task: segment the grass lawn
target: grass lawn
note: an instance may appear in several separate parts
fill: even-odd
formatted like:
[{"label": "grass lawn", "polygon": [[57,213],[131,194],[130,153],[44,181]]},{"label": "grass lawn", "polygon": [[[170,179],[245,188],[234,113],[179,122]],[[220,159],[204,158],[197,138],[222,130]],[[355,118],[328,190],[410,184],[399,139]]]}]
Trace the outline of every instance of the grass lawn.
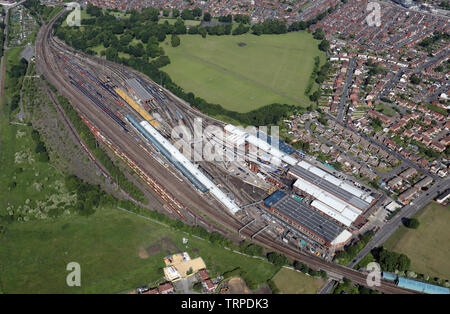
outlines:
[{"label": "grass lawn", "polygon": [[272,280],[278,288],[282,294],[315,294],[319,288],[324,284],[323,280],[309,276],[299,272],[290,269],[282,268],[274,277]]},{"label": "grass lawn", "polygon": [[387,105],[383,104],[378,104],[375,106],[375,110],[381,112],[386,115],[390,117],[393,117],[396,113],[396,111],[394,109]]},{"label": "grass lawn", "polygon": [[[175,24],[175,23],[177,20],[177,18],[169,18],[163,17],[159,19],[159,23],[162,24],[166,21],[171,25]],[[195,26],[200,24],[202,22],[199,20],[184,20],[184,24],[187,26]]]},{"label": "grass lawn", "polygon": [[[0,240],[0,290],[6,293],[114,293],[130,289],[162,279],[164,264],[162,258],[168,254],[187,250],[193,258],[201,255],[212,275],[241,267],[250,277],[263,283],[273,276],[277,269],[274,265],[255,259],[237,254],[174,230],[116,209],[99,209],[90,217],[74,216],[62,216],[53,220],[32,221],[25,223],[14,223],[7,226],[7,231]],[[66,277],[69,273],[66,269],[66,264],[73,261],[81,265],[81,287],[66,287]],[[189,239],[187,246],[182,244],[183,236]]]},{"label": "grass lawn", "polygon": [[446,207],[433,202],[416,214],[415,217],[419,220],[420,224],[419,228],[415,230],[402,227],[383,245],[390,250],[406,254],[411,260],[411,270],[420,273],[426,274],[432,277],[438,277],[442,279],[450,279],[450,265],[448,261],[450,260],[450,209]]},{"label": "grass lawn", "polygon": [[380,172],[387,173],[393,170],[391,167],[384,168],[380,167],[377,167],[376,170]]},{"label": "grass lawn", "polygon": [[[294,32],[289,34],[256,36],[249,34],[238,36],[209,36],[205,39],[196,35],[181,35],[181,46],[174,48],[167,44],[162,45],[172,62],[163,68],[174,80],[178,84],[187,91],[191,91],[209,102],[221,104],[228,109],[241,112],[246,112],[275,102],[306,106],[310,104],[308,97],[304,95],[304,91],[308,84],[313,67],[315,56],[320,56],[321,62],[325,62],[325,54],[319,51],[317,46],[319,42],[313,39],[312,35],[306,32]],[[246,43],[241,47],[238,43]]]}]

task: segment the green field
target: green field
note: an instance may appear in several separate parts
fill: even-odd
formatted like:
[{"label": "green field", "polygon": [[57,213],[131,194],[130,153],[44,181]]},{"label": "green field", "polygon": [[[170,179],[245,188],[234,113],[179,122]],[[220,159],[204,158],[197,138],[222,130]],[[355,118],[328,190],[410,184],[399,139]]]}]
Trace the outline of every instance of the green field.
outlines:
[{"label": "green field", "polygon": [[[174,48],[163,43],[163,47],[172,62],[163,68],[172,78],[179,85],[187,91],[191,91],[211,103],[217,103],[228,109],[240,112],[246,112],[273,103],[284,103],[302,106],[307,106],[311,103],[304,92],[308,84],[313,68],[315,56],[320,56],[321,62],[325,62],[325,54],[319,51],[317,46],[319,42],[313,39],[312,35],[306,32],[295,32],[281,35],[267,35],[257,36],[249,34],[237,36],[209,36],[205,39],[200,36],[190,35],[181,35],[181,46]],[[241,47],[238,43],[246,43]]]},{"label": "green field", "polygon": [[411,270],[428,275],[432,277],[436,276],[442,279],[450,279],[450,266],[449,262],[450,258],[450,209],[434,202],[429,205],[417,213],[415,216],[419,221],[420,225],[418,229],[409,229],[402,227],[383,245],[389,250],[406,254],[411,260]]},{"label": "green field", "polygon": [[[160,18],[159,21],[160,24],[165,23],[166,20],[170,25],[176,24],[174,23],[178,20],[175,18],[170,18],[162,17],[164,18]],[[201,21],[197,20],[184,20],[184,24],[187,26],[193,26],[200,25]]]},{"label": "green field", "polygon": [[282,268],[274,277],[272,280],[278,288],[282,294],[315,294],[319,288],[324,284],[323,280],[309,276],[300,272],[284,268]]},{"label": "green field", "polygon": [[[113,209],[98,209],[95,214],[88,217],[78,216],[62,216],[53,220],[9,224],[5,235],[0,235],[0,290],[6,293],[114,293],[135,288],[141,285],[163,279],[162,268],[164,264],[162,258],[168,254],[183,251],[189,252],[191,257],[202,256],[212,276],[240,267],[255,281],[265,282],[275,274],[277,267],[266,262],[237,254],[211,244],[128,213]],[[67,275],[66,264],[73,261],[81,265],[81,287],[67,287],[66,280]],[[187,246],[182,244],[183,236],[189,239]]]}]

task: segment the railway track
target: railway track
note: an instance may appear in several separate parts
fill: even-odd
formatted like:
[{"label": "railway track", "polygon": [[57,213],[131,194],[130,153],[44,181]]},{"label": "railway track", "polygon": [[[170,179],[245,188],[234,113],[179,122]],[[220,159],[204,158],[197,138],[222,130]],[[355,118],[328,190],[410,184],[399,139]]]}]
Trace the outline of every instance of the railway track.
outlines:
[{"label": "railway track", "polygon": [[[52,35],[52,28],[54,23],[64,12],[62,11],[52,19],[50,23],[42,27],[36,39],[36,59],[39,71],[64,95],[69,99],[79,113],[96,121],[101,132],[110,135],[109,138],[114,138],[116,149],[122,153],[126,152],[126,156],[145,173],[150,172],[155,176],[154,180],[163,185],[170,186],[178,191],[181,203],[186,202],[184,206],[186,211],[197,218],[212,230],[218,231],[227,236],[235,237],[235,234],[231,234],[205,219],[195,211],[191,210],[188,206],[192,206],[235,233],[244,224],[236,218],[228,214],[220,207],[214,206],[205,200],[189,187],[183,187],[175,181],[170,179],[167,170],[157,163],[145,158],[145,152],[134,143],[134,139],[129,134],[125,134],[109,121],[105,121],[106,117],[98,108],[88,105],[82,94],[73,89],[62,74],[58,66],[58,61],[55,55],[59,53],[75,55],[80,58],[81,54],[55,40]],[[300,261],[308,265],[313,269],[336,273],[348,278],[357,284],[366,285],[366,275],[362,273],[349,268],[325,261],[315,256],[302,253],[275,240],[267,234],[261,233],[252,239],[255,242],[271,249],[285,254],[288,258]],[[202,117],[205,126],[207,123],[223,127],[224,123],[200,113],[185,102],[166,90],[165,93],[175,106],[191,119]],[[104,59],[83,56],[83,61],[89,63],[95,67],[96,62],[116,74],[120,79],[126,79],[130,76],[122,72],[123,67],[115,65]],[[385,293],[415,293],[396,286],[392,283],[382,280],[381,286],[376,289]],[[242,230],[241,235],[249,239],[257,232],[254,226]],[[132,74],[142,78],[147,83],[158,88],[162,88],[142,75],[132,70],[127,70]]]},{"label": "railway track", "polygon": [[[49,24],[43,32],[39,34],[36,47],[37,55],[37,60],[42,60],[44,64],[40,64],[41,71],[49,80],[54,85],[67,97],[72,100],[72,103],[78,104],[74,107],[81,115],[93,117],[100,117],[103,115],[95,108],[91,108],[90,106],[86,106],[81,99],[82,95],[76,90],[70,90],[70,86],[67,86],[67,82],[65,82],[65,78],[61,76],[55,61],[56,59],[53,55],[54,52],[51,46],[52,41],[48,42],[45,42],[45,38],[51,38],[50,34],[51,32],[51,24]],[[212,211],[214,210],[218,213],[222,213],[222,209],[214,209],[212,206],[205,202],[200,202],[202,199],[195,196],[193,202],[196,208],[206,208],[209,210],[205,213],[211,216]],[[228,236],[227,232],[222,230],[213,224],[209,223],[192,211],[189,212],[196,217],[212,230],[218,231]],[[128,136],[127,141],[129,142],[119,148],[126,152],[129,143],[133,143],[134,139],[130,136]],[[136,162],[137,165],[141,165],[145,162]],[[121,134],[116,139],[125,136]],[[233,226],[228,225],[227,228],[232,228]],[[186,210],[189,211],[188,206],[186,206]],[[134,154],[135,156],[140,154]],[[193,191],[189,192],[192,194]]]}]

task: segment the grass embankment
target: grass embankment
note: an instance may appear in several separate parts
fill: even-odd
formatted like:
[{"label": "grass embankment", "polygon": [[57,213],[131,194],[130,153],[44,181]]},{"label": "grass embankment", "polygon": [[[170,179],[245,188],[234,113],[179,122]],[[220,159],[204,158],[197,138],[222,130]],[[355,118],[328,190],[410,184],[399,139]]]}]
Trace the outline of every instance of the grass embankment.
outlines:
[{"label": "grass embankment", "polygon": [[171,63],[161,69],[168,73],[177,84],[203,98],[209,102],[221,104],[224,108],[240,112],[246,112],[273,103],[284,103],[302,106],[310,106],[310,101],[304,93],[307,86],[314,66],[314,57],[320,56],[322,64],[325,59],[325,54],[318,49],[318,41],[313,39],[312,35],[306,32],[295,32],[281,35],[267,35],[257,36],[249,34],[237,36],[209,36],[205,39],[200,36],[190,35],[181,36],[181,46],[173,48],[169,45],[162,45],[170,59]]}]

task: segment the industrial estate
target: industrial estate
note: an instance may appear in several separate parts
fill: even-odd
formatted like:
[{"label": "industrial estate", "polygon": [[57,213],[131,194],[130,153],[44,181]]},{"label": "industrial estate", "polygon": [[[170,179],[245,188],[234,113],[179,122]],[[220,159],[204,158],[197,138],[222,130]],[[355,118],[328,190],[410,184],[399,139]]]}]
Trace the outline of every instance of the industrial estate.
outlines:
[{"label": "industrial estate", "polygon": [[[422,232],[423,238],[439,248],[435,263],[448,261],[450,182],[448,178],[450,134],[449,103],[449,10],[438,1],[375,1],[382,10],[382,27],[366,24],[367,1],[195,1],[83,1],[68,4],[61,1],[3,1],[3,53],[1,79],[4,113],[2,161],[8,159],[7,133],[17,141],[28,132],[42,134],[34,153],[47,170],[34,167],[35,159],[13,151],[10,175],[2,176],[11,194],[1,194],[0,262],[10,266],[0,269],[0,292],[42,292],[21,290],[13,259],[21,227],[47,219],[65,219],[61,231],[76,223],[76,215],[86,216],[86,221],[111,210],[127,225],[136,219],[154,226],[139,234],[135,265],[153,270],[129,272],[121,282],[128,285],[95,291],[146,294],[292,293],[300,282],[303,290],[316,284],[320,287],[309,293],[403,293],[450,294],[448,265],[427,268],[423,255],[435,253],[430,249],[423,252],[399,243],[415,232]],[[267,42],[290,31],[312,37],[301,45],[315,45],[303,57],[312,67],[306,78],[300,76],[303,98],[277,89],[284,73],[240,71],[239,54],[255,53],[254,43],[238,36],[261,36],[258,40]],[[237,98],[241,92],[232,79],[242,81],[242,94],[249,97],[286,100],[286,104],[260,103],[241,110],[208,102],[215,89],[234,90]],[[190,51],[195,45],[183,46],[193,35],[205,41],[233,36],[240,42],[227,52],[230,59],[223,61]],[[164,54],[165,48],[178,54],[170,69],[182,67],[183,75],[197,76],[194,83],[207,85],[196,88],[195,94],[164,72],[172,53]],[[28,164],[35,180],[43,174],[46,182],[27,186],[19,193],[20,177]],[[371,261],[382,267],[378,286],[368,282]],[[47,114],[36,114],[47,100],[54,117],[43,126],[39,123]],[[280,61],[297,66],[298,57],[276,46],[280,51]],[[21,71],[10,53],[19,45],[24,67]],[[71,28],[68,16],[81,9],[81,24]],[[62,128],[68,133],[57,142],[49,130]],[[159,228],[165,228],[151,245],[143,243]],[[220,250],[224,261],[234,260],[226,266],[208,250]],[[45,195],[47,185],[66,198]],[[10,81],[18,76],[20,94],[15,93]],[[13,196],[38,188],[39,196]],[[442,226],[438,232],[426,219],[439,220]],[[123,226],[115,236],[138,232]],[[81,154],[59,152],[64,146],[74,148]],[[70,288],[57,286],[51,293],[71,292]],[[101,251],[101,236],[93,248]],[[38,93],[49,95],[36,103]],[[269,91],[271,95],[258,94],[261,89]],[[318,45],[317,56],[309,55]],[[82,262],[82,273],[90,264]],[[283,271],[293,273],[281,279]],[[81,288],[90,281],[83,278]],[[118,255],[118,264],[126,264]],[[94,287],[76,293],[94,291]],[[125,270],[135,267],[128,262]]]}]

